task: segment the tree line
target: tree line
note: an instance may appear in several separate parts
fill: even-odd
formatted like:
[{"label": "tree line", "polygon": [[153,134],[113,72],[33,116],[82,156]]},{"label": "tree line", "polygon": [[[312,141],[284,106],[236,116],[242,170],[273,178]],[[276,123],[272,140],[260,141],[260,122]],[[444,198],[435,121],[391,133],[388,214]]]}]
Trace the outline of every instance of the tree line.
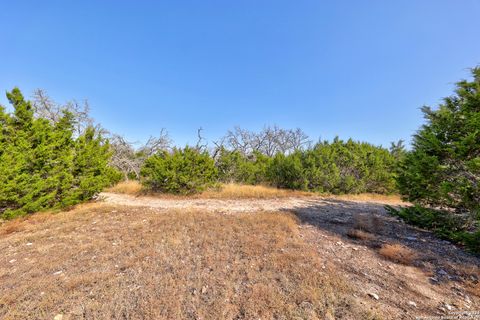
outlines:
[{"label": "tree line", "polygon": [[135,147],[121,136],[110,133],[94,122],[89,116],[87,103],[70,102],[59,106],[42,91],[36,91],[32,101],[27,101],[17,88],[6,94],[13,108],[11,114],[0,106],[0,216],[5,218],[46,209],[66,206],[88,200],[104,188],[122,179],[138,179],[148,190],[187,194],[201,191],[220,183],[264,184],[276,187],[327,193],[399,193],[415,206],[399,210],[389,208],[391,212],[410,222],[433,230],[442,236],[479,248],[480,191],[480,68],[473,68],[471,80],[463,80],[457,83],[455,92],[436,108],[422,107],[426,122],[413,137],[412,149],[407,152],[401,140],[387,148],[349,139],[313,142],[301,129],[287,129],[268,125],[258,132],[235,127],[209,146],[198,130],[198,141],[195,146],[175,147],[164,129],[158,137],[151,137],[143,146]]}]

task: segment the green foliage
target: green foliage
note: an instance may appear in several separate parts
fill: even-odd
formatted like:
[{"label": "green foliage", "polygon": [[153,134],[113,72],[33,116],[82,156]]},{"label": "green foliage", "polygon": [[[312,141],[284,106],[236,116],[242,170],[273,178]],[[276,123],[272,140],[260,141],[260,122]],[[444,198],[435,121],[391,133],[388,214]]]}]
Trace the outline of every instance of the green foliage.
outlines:
[{"label": "green foliage", "polygon": [[175,149],[170,153],[165,151],[161,151],[147,159],[144,164],[141,171],[142,181],[143,185],[149,190],[166,192],[178,194],[190,194],[203,191],[207,187],[213,186],[217,179],[217,170],[213,160],[207,152],[202,152],[196,149],[188,146],[182,149]]},{"label": "green foliage", "polygon": [[426,106],[422,110],[427,122],[416,134],[413,141],[413,150],[406,155],[400,167],[398,181],[398,187],[407,200],[418,204],[452,209],[458,212],[469,212],[476,216],[480,210],[480,68],[472,69],[473,81],[461,81],[457,83],[457,88],[454,95],[446,98],[436,111]]},{"label": "green foliage", "polygon": [[54,208],[72,205],[90,198],[97,192],[112,182],[113,177],[107,164],[109,157],[108,145],[103,138],[97,135],[94,129],[90,128],[82,135],[77,138],[73,138],[73,128],[75,120],[72,114],[68,112],[64,112],[62,117],[54,124],[43,118],[34,118],[31,102],[25,100],[19,89],[15,88],[6,95],[14,110],[13,114],[6,113],[4,108],[0,106],[0,218],[8,218],[50,208]]},{"label": "green foliage", "polygon": [[261,184],[266,182],[266,171],[270,158],[258,152],[254,152],[251,156],[247,157],[243,155],[238,151],[229,151],[222,147],[218,152],[218,156],[216,160],[216,166],[218,170],[218,175],[219,181],[226,183],[230,183],[232,182],[244,184]]},{"label": "green foliage", "polygon": [[299,151],[289,155],[285,155],[281,153],[277,153],[277,155],[273,157],[267,169],[267,177],[269,182],[273,185],[280,188],[297,189],[303,190],[307,189],[307,182],[305,175],[305,169],[302,160],[302,155]]},{"label": "green foliage", "polygon": [[[400,191],[406,200],[413,202],[417,206],[392,212],[408,222],[431,230],[443,237],[466,245],[473,251],[480,253],[480,94],[480,68],[472,69],[473,81],[458,81],[454,95],[446,98],[435,111],[428,107],[421,108],[427,121],[416,134],[413,141],[413,150],[407,153],[400,162],[397,183]],[[425,206],[433,209],[420,207]]]},{"label": "green foliage", "polygon": [[277,187],[334,193],[360,193],[364,192],[381,193],[390,193],[395,190],[394,175],[395,158],[388,150],[365,143],[349,140],[345,142],[337,138],[332,143],[326,142],[318,143],[314,148],[303,151],[298,151],[289,155],[277,154],[269,164],[267,177],[269,182]]},{"label": "green foliage", "polygon": [[475,222],[466,215],[451,214],[452,212],[427,208],[416,205],[411,207],[396,209],[390,206],[385,206],[388,212],[403,219],[407,223],[426,229],[433,231],[437,236],[466,246],[471,252],[480,253],[480,237],[479,224],[478,220]]}]

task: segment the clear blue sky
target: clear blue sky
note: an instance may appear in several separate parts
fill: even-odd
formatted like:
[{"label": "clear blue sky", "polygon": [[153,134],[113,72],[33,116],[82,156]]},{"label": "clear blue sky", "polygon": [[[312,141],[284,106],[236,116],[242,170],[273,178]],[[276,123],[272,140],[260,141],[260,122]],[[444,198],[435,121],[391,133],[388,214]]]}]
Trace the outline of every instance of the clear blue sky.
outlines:
[{"label": "clear blue sky", "polygon": [[[468,68],[480,64],[480,0],[342,1],[284,1],[280,0],[224,1],[28,1],[16,0],[3,3],[0,13],[0,90],[4,92],[17,85],[29,97],[35,88],[43,88],[55,99],[62,102],[72,98],[89,100],[96,120],[112,131],[123,134],[130,140],[144,140],[165,126],[178,144],[196,141],[196,128],[203,127],[207,138],[216,139],[236,124],[255,131],[266,124],[303,128],[313,139],[330,139],[337,135],[384,145],[402,138],[408,140],[423,120],[419,109],[423,104],[434,105],[451,92],[455,81],[468,77]],[[3,92],[0,103],[7,104]]]}]

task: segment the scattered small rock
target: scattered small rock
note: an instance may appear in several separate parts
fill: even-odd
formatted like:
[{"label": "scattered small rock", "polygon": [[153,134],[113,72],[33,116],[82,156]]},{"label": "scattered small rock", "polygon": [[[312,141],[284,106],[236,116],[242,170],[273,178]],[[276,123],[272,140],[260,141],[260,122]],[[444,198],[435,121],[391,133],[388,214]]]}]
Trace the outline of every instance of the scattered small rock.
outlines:
[{"label": "scattered small rock", "polygon": [[415,241],[418,239],[416,237],[408,236],[404,239],[411,241]]},{"label": "scattered small rock", "polygon": [[448,275],[448,274],[445,270],[441,269],[440,268],[437,272],[438,274],[444,276]]},{"label": "scattered small rock", "polygon": [[63,273],[63,271],[61,270],[54,272],[53,275],[59,275]]},{"label": "scattered small rock", "polygon": [[368,293],[369,296],[376,300],[379,300],[379,296],[377,294],[373,293]]},{"label": "scattered small rock", "polygon": [[408,301],[408,305],[409,305],[416,308],[417,306],[417,304],[416,303],[412,301]]},{"label": "scattered small rock", "polygon": [[32,246],[34,244],[30,242],[25,245],[29,246]]},{"label": "scattered small rock", "polygon": [[54,320],[62,320],[63,318],[63,314],[57,314],[54,318]]},{"label": "scattered small rock", "polygon": [[201,290],[201,293],[204,294],[207,292],[208,286],[203,286]]},{"label": "scattered small rock", "polygon": [[445,304],[445,308],[450,311],[454,308],[450,305],[448,304],[447,304]]},{"label": "scattered small rock", "polygon": [[9,263],[13,263],[17,261],[16,259],[13,259],[9,261]]}]

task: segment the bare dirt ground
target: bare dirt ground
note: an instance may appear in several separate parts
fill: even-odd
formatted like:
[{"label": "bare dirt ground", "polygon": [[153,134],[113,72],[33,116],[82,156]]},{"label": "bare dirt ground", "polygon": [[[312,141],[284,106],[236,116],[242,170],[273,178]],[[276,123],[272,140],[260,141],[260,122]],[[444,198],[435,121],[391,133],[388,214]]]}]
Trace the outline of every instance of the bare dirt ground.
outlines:
[{"label": "bare dirt ground", "polygon": [[[267,199],[167,199],[102,193],[98,202],[57,214],[37,214],[28,219],[8,222],[0,227],[0,319],[198,319],[411,319],[422,316],[444,316],[451,312],[480,310],[479,259],[427,232],[408,226],[385,212],[383,204],[400,205],[400,201],[375,199],[350,200],[346,198],[290,197]],[[386,259],[379,250],[387,244],[399,244],[413,254],[412,261]]]}]

